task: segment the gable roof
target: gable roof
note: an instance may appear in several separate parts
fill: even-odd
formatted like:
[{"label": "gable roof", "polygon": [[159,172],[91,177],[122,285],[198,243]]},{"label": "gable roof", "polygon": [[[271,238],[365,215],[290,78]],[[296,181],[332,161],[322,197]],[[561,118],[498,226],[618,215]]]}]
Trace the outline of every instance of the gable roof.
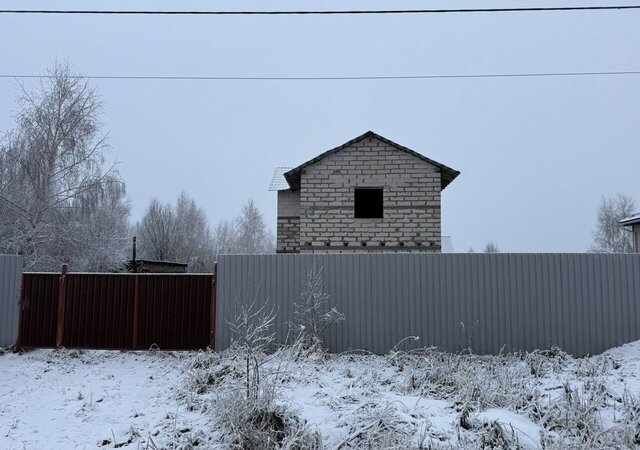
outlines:
[{"label": "gable roof", "polygon": [[385,143],[390,146],[407,153],[436,167],[441,174],[441,190],[445,189],[460,173],[460,172],[438,162],[426,157],[415,151],[394,142],[372,131],[367,132],[339,146],[329,150],[302,164],[284,173],[284,177],[292,190],[297,190],[300,186],[300,177],[303,169],[321,160],[326,157],[367,138],[374,138]]}]

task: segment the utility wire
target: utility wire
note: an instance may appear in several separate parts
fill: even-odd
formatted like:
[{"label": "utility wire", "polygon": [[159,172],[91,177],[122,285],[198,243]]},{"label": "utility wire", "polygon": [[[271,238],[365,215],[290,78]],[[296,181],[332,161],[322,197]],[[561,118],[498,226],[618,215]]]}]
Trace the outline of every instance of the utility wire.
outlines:
[{"label": "utility wire", "polygon": [[[369,80],[413,80],[436,79],[469,79],[492,78],[523,78],[546,77],[605,76],[640,75],[640,71],[601,71],[599,72],[542,72],[520,73],[450,74],[433,75],[361,76],[293,76],[289,77],[285,76],[264,77],[252,76],[170,76],[142,75],[138,76],[132,75],[79,75],[69,76],[69,78],[78,78],[110,80],[155,80],[188,81],[346,81]],[[54,75],[0,74],[0,79],[6,78],[33,79],[54,78]]]},{"label": "utility wire", "polygon": [[440,13],[489,13],[512,12],[556,12],[579,11],[625,10],[640,9],[640,5],[613,5],[609,6],[578,6],[556,7],[522,7],[500,8],[472,8],[450,9],[410,9],[388,10],[312,10],[238,11],[168,10],[50,10],[0,9],[0,14],[54,14],[99,15],[369,15],[378,14],[417,14]]}]

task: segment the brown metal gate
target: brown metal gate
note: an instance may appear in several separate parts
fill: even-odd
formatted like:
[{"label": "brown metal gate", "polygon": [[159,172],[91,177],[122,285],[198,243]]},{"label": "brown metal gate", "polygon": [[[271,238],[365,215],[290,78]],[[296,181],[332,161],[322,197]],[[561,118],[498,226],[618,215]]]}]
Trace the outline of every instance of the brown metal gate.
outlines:
[{"label": "brown metal gate", "polygon": [[216,289],[215,274],[117,274],[95,273],[66,273],[60,274],[48,273],[23,273],[20,307],[19,347],[115,349],[125,350],[148,349],[154,345],[163,350],[186,350],[215,348],[215,300]]}]

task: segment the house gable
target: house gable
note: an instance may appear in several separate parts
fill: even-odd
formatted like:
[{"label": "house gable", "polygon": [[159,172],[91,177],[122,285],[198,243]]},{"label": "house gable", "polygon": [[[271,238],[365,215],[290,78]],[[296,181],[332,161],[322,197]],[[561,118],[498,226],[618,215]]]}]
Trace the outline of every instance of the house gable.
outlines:
[{"label": "house gable", "polygon": [[346,149],[352,148],[362,141],[369,140],[375,140],[382,144],[406,154],[414,157],[429,164],[442,174],[441,179],[441,190],[447,187],[460,173],[460,172],[427,157],[417,152],[392,141],[372,131],[369,131],[339,146],[329,150],[294,168],[284,173],[284,177],[292,190],[296,190],[300,188],[300,178],[302,173],[306,168],[319,162]]},{"label": "house gable", "polygon": [[441,190],[460,173],[452,169],[384,138],[372,132],[368,132],[283,174],[289,189],[278,189],[278,252],[337,252],[341,253],[364,252],[439,252],[441,248]]}]

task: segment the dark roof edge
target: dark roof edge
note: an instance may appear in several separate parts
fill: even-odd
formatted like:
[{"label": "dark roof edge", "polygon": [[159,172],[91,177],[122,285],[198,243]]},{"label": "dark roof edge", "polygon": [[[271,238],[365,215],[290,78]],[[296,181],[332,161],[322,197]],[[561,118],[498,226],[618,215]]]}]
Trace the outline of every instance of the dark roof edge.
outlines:
[{"label": "dark roof edge", "polygon": [[131,260],[128,262],[132,264],[143,263],[154,264],[163,265],[184,266],[188,266],[188,263],[183,263],[172,261],[157,260],[141,259],[137,259],[135,260]]},{"label": "dark roof edge", "polygon": [[460,172],[425,156],[417,152],[388,139],[372,131],[367,132],[339,146],[324,152],[310,160],[283,174],[291,189],[295,190],[299,188],[301,171],[305,168],[321,160],[328,156],[354,144],[364,139],[372,137],[400,150],[410,154],[415,157],[431,164],[439,169],[441,173],[441,190],[444,190],[460,173]]}]

